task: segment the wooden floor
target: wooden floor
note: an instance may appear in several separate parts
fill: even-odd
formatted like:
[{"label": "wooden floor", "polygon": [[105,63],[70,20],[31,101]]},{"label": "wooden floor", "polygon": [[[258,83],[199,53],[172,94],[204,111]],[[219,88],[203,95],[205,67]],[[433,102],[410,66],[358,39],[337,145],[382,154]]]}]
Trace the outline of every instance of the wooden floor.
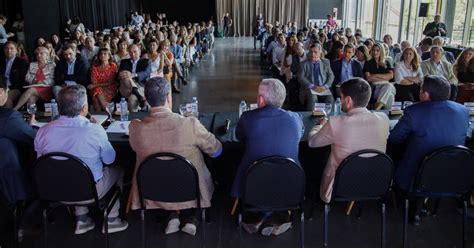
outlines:
[{"label": "wooden floor", "polygon": [[[183,93],[174,96],[175,110],[180,103],[189,102],[193,96],[198,96],[200,112],[237,111],[240,100],[244,98],[248,103],[255,102],[258,83],[266,75],[261,68],[259,53],[253,50],[253,40],[249,38],[232,38],[227,40],[217,39],[215,49],[203,59],[203,61],[192,70],[190,84],[183,87]],[[343,214],[345,205],[336,203],[333,207],[329,219],[329,247],[380,247],[380,211],[375,203],[368,203],[363,206],[362,217],[357,219],[354,214],[347,216]],[[461,216],[454,201],[441,201],[438,217],[425,219],[419,227],[409,227],[409,247],[436,247],[444,248],[461,247]],[[213,199],[213,206],[211,210],[211,223],[206,224],[208,247],[229,248],[238,246],[238,231],[235,217],[229,216],[232,200],[229,195],[230,190],[226,187],[218,187]],[[74,221],[64,209],[58,209],[52,216],[53,223],[49,225],[49,235],[50,247],[60,247],[83,248],[104,247],[104,237],[100,231],[100,217],[95,218],[97,225],[96,229],[84,235],[73,235]],[[180,233],[164,236],[165,223],[157,221],[157,212],[150,211],[147,221],[147,247],[189,248],[200,247],[199,238]],[[252,235],[244,233],[242,247],[271,247],[286,248],[299,247],[299,238],[300,224],[296,220],[292,229],[278,237],[264,237],[258,234]],[[110,235],[110,248],[126,248],[141,247],[141,227],[138,212],[132,211],[126,217],[130,224],[129,229],[123,232]],[[400,204],[397,209],[390,203],[387,207],[387,247],[402,247],[402,228],[403,216]],[[313,212],[314,218],[305,222],[305,247],[322,247],[323,226],[321,206],[317,206]],[[43,232],[26,235],[20,247],[43,247]],[[467,234],[470,240],[468,247],[474,247],[474,222],[472,218],[468,224]],[[4,234],[0,242],[6,242],[7,238]],[[11,243],[7,244],[3,243],[1,247],[10,247]]]}]

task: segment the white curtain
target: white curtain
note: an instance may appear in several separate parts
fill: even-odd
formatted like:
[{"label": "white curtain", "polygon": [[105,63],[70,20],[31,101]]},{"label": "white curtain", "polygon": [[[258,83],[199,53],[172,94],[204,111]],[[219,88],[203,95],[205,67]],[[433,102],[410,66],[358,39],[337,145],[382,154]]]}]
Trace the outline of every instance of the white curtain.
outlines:
[{"label": "white curtain", "polygon": [[300,28],[306,25],[308,18],[308,0],[216,0],[216,10],[219,28],[222,28],[223,22],[223,17],[225,13],[229,13],[230,17],[233,21],[233,25],[230,29],[230,35],[239,36],[251,36],[254,28],[256,16],[262,12],[265,22],[274,24],[277,20],[281,24],[285,24],[289,22],[296,22]]}]

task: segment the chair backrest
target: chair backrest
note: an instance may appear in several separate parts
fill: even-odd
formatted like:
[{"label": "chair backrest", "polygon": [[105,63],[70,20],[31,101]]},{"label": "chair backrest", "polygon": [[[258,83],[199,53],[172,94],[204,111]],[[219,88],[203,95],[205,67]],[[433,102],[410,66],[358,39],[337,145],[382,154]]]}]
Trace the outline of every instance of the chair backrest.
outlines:
[{"label": "chair backrest", "polygon": [[342,161],[336,172],[336,174],[333,189],[332,198],[336,200],[362,200],[379,199],[383,197],[387,194],[391,184],[393,171],[393,162],[386,154],[376,150],[362,150],[352,154]]},{"label": "chair backrest", "polygon": [[247,170],[243,183],[242,200],[243,206],[247,206],[264,209],[279,209],[298,208],[302,203],[304,198],[305,186],[305,174],[300,165],[290,158],[272,156],[255,161]]},{"label": "chair backrest", "polygon": [[93,175],[88,166],[78,158],[72,155],[65,153],[56,152],[46,154],[37,159],[34,166],[34,176],[39,197],[43,200],[58,202],[76,202],[89,200],[93,199],[98,202],[97,192],[95,187],[95,183]]},{"label": "chair backrest", "polygon": [[200,207],[199,177],[196,168],[185,158],[176,154],[170,153],[155,153],[144,160],[138,169],[137,174],[137,183],[141,206],[144,208],[144,199],[163,202],[182,202],[186,201],[197,200],[198,208]]},{"label": "chair backrest", "polygon": [[439,193],[466,193],[474,188],[474,152],[463,146],[449,146],[438,149],[426,157],[420,166],[415,183],[415,191]]}]

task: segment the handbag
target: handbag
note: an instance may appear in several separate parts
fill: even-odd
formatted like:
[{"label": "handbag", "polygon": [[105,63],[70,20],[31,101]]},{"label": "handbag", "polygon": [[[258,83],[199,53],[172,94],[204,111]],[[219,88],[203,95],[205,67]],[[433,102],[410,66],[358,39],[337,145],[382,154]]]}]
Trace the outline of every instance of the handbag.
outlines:
[{"label": "handbag", "polygon": [[163,74],[169,74],[170,73],[170,69],[169,66],[164,66],[163,69]]}]

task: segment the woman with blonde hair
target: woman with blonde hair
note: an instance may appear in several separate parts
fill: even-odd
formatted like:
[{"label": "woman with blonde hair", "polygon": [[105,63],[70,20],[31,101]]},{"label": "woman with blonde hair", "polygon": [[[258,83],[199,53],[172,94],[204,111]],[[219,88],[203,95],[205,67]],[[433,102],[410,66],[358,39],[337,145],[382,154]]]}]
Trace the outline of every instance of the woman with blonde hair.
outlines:
[{"label": "woman with blonde hair", "polygon": [[376,87],[372,93],[372,98],[376,99],[375,109],[379,110],[383,108],[390,109],[393,103],[395,98],[396,90],[392,83],[389,82],[393,80],[394,76],[393,68],[390,63],[386,59],[385,49],[382,44],[376,43],[372,46],[371,53],[371,59],[365,63],[363,70],[366,79],[371,85]]},{"label": "woman with blonde hair", "polygon": [[457,101],[461,103],[468,102],[474,102],[474,48],[470,47],[463,50],[463,52],[459,55],[457,60],[453,67],[453,72],[459,82],[458,89],[458,94]]},{"label": "woman with blonde hair", "polygon": [[423,74],[421,69],[420,62],[415,49],[411,47],[407,47],[409,48],[404,49],[401,56],[400,62],[397,63],[395,67],[395,87],[397,92],[395,98],[396,101],[404,101],[419,102],[419,97],[420,85],[423,79]]},{"label": "woman with blonde hair", "polygon": [[24,104],[28,103],[29,105],[34,104],[40,99],[46,102],[50,101],[53,95],[52,88],[54,84],[54,77],[55,63],[51,62],[49,55],[50,53],[46,47],[41,46],[35,49],[36,62],[30,63],[28,71],[25,77],[25,81],[29,84],[27,89],[21,96],[14,108],[16,110],[20,109]]}]

